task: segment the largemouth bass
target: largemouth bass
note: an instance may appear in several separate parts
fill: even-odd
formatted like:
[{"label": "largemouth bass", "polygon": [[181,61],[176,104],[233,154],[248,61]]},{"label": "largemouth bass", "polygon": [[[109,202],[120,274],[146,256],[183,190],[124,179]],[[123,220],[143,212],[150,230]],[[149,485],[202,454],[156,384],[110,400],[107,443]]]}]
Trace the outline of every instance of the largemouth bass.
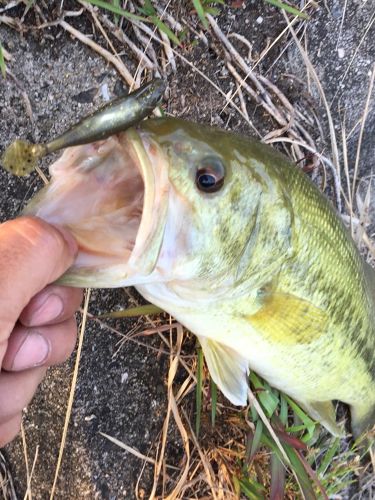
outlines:
[{"label": "largemouth bass", "polygon": [[106,287],[135,286],[146,299],[164,309],[198,336],[212,377],[227,398],[236,405],[246,405],[249,369],[254,370],[272,385],[288,394],[333,434],[339,434],[332,401],[339,400],[350,405],[353,433],[358,436],[375,422],[375,273],[362,259],[348,232],[330,204],[305,174],[272,148],[249,138],[176,119],[148,119],[135,127],[102,141],[67,149],[50,168],[51,181],[27,207],[26,213],[66,227],[73,233],[79,244],[80,252],[74,265],[61,280],[68,285],[84,287]]}]

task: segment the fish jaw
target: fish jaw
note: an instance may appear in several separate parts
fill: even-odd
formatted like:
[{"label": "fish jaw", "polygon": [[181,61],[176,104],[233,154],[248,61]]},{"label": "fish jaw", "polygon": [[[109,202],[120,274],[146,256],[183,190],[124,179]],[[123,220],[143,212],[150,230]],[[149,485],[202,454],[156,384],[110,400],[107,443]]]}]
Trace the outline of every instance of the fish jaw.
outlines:
[{"label": "fish jaw", "polygon": [[162,241],[168,203],[168,171],[162,151],[156,146],[146,143],[134,128],[125,132],[91,144],[68,148],[59,159],[50,167],[51,181],[27,206],[24,213],[42,218],[50,223],[67,228],[77,240],[79,249],[78,255],[73,265],[58,281],[62,284],[80,287],[111,287],[128,286],[146,281],[156,265]]}]

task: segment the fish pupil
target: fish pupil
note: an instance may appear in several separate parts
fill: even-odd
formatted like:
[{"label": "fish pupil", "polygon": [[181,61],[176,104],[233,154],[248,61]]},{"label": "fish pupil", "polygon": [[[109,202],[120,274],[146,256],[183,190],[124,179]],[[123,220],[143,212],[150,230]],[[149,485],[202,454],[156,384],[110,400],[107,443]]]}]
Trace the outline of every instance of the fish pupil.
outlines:
[{"label": "fish pupil", "polygon": [[199,167],[196,172],[196,185],[199,190],[208,193],[212,193],[218,191],[224,185],[225,170],[224,166],[220,160],[216,158],[208,157],[201,161]]},{"label": "fish pupil", "polygon": [[200,184],[202,188],[210,188],[214,186],[216,182],[216,181],[215,177],[211,174],[203,174],[199,176],[199,184]]}]

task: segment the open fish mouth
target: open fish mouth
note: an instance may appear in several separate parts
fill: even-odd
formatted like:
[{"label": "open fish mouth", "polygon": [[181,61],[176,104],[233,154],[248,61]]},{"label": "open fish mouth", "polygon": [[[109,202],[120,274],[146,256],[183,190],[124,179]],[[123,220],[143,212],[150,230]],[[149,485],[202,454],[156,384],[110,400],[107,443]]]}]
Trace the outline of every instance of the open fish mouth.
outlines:
[{"label": "open fish mouth", "polygon": [[166,215],[168,184],[168,176],[163,154],[159,147],[150,141],[146,135],[134,129],[130,129],[125,132],[112,136],[105,140],[67,149],[58,161],[50,167],[51,181],[32,201],[25,210],[25,214],[38,216],[50,223],[66,227],[75,237],[79,246],[79,252],[73,267],[62,278],[63,283],[79,286],[111,287],[126,285],[145,280],[154,269],[162,240],[162,228]]}]

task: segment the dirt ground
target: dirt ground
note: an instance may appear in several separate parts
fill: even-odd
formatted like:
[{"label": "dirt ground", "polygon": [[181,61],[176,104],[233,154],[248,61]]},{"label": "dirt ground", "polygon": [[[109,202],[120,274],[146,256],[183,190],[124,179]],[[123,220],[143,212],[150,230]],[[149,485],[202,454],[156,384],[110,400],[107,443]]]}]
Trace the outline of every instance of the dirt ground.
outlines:
[{"label": "dirt ground", "polygon": [[[120,332],[127,333],[136,322],[120,320],[110,322],[111,330],[90,319],[86,331],[77,389],[56,498],[72,499],[79,498],[135,498],[136,483],[144,466],[139,486],[139,496],[147,496],[152,485],[153,467],[109,442],[99,431],[116,437],[146,455],[151,451],[162,427],[167,398],[166,384],[167,356],[160,352],[160,341],[156,336],[127,342],[119,350]],[[10,27],[1,20],[4,15],[17,19],[22,17],[24,6],[19,5],[2,12],[3,7],[14,2],[0,2],[0,42],[12,57],[6,64],[10,72],[5,80],[0,77],[0,151],[16,137],[45,141],[62,132],[81,117],[102,104],[107,92],[112,98],[128,89],[113,67],[97,54],[72,37],[60,25],[37,30],[27,30],[28,26],[36,24],[36,18],[32,7],[23,20],[24,32]],[[375,58],[374,4],[370,1],[349,0],[342,27],[343,4],[342,0],[328,0],[310,11],[312,17],[305,25],[306,48],[324,89],[331,109],[339,144],[341,144],[341,125],[344,119],[348,133],[362,117]],[[204,32],[210,44],[191,31],[179,52],[194,64],[194,68],[176,57],[176,71],[167,70],[168,88],[164,109],[170,114],[253,135],[254,131],[233,108],[224,109],[225,98],[197,72],[197,67],[226,93],[237,87],[220,54],[220,44],[211,33]],[[25,415],[24,423],[30,460],[38,453],[32,484],[34,499],[48,499],[56,464],[73,364],[70,360],[61,367],[51,369]],[[256,68],[284,92],[296,108],[317,116],[321,129],[312,121],[309,130],[317,146],[327,156],[331,155],[326,112],[316,87],[309,79],[298,49],[289,36],[282,38]],[[227,3],[217,21],[224,33],[239,33],[251,43],[253,57],[257,57],[285,27],[285,19],[281,12],[259,0]],[[0,221],[16,217],[41,184],[36,174],[24,179],[15,178],[0,169]],[[142,299],[134,291],[93,290],[89,311],[94,314],[140,303]],[[359,167],[361,176],[371,176],[375,154],[375,101],[373,92],[364,129]],[[4,448],[19,498],[26,492],[25,464],[21,438]],[[247,112],[262,135],[278,127],[265,110],[246,97]],[[109,46],[84,10],[80,15],[68,19],[69,23],[104,46]],[[182,23],[189,18],[198,35],[201,30],[189,3],[174,0],[167,9]],[[348,139],[349,166],[354,166],[359,130],[358,125]],[[167,458],[178,466],[181,453],[179,441],[171,436]],[[138,64],[129,51],[116,45],[129,71],[133,74]],[[59,2],[49,2],[49,21],[57,19]],[[64,10],[79,11],[82,5],[73,1],[64,3]],[[236,45],[244,55],[248,52],[237,40]],[[328,182],[327,193],[332,193],[332,183]]]}]

